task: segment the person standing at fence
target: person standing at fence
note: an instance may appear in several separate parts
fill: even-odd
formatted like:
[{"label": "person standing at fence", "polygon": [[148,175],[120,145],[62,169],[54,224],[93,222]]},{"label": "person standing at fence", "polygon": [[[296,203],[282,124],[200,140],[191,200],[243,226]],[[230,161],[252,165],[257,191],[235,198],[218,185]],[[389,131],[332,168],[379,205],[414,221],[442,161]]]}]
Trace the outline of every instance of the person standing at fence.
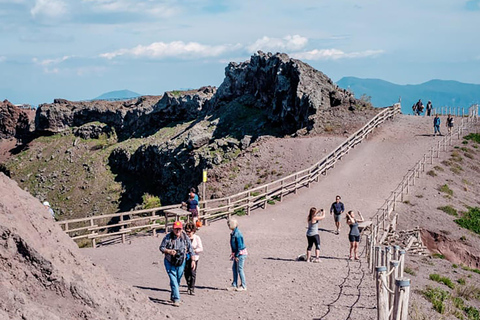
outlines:
[{"label": "person standing at fence", "polygon": [[55,214],[48,201],[44,201],[43,203],[44,207],[48,210],[49,214],[51,215],[54,220],[56,220]]},{"label": "person standing at fence", "polygon": [[345,210],[344,205],[341,201],[340,203],[341,198],[338,194],[336,197],[336,201],[331,205],[330,210],[330,214],[332,215],[333,213],[334,217],[334,220],[336,228],[336,234],[338,235],[340,231],[340,227],[341,215],[344,211]]},{"label": "person standing at fence", "polygon": [[[181,221],[176,221],[173,226],[173,230],[166,235],[163,239],[159,249],[165,256],[164,261],[164,265],[168,276],[170,280],[171,294],[171,301],[173,306],[178,307],[180,306],[180,295],[179,288],[186,264],[186,255],[188,254],[193,255],[194,254],[191,242],[190,240],[183,231],[183,226]],[[191,267],[194,271],[196,267],[195,260],[191,260]]]},{"label": "person standing at fence", "polygon": [[[199,254],[201,252],[203,252],[203,245],[200,237],[196,233],[196,225],[190,222],[185,225],[185,231],[191,242],[193,251],[193,255],[187,255],[187,259],[185,269],[185,277],[187,284],[187,292],[191,295],[195,295],[195,291],[196,273],[198,268]],[[195,261],[195,268],[192,268],[192,260]]]},{"label": "person standing at fence", "polygon": [[306,263],[311,261],[311,250],[315,243],[315,257],[312,261],[317,263],[320,262],[320,239],[318,229],[318,222],[325,218],[325,213],[323,209],[320,209],[321,215],[316,214],[319,212],[315,207],[312,207],[309,212],[307,218],[308,228],[306,234],[308,244],[307,248],[306,257]]},{"label": "person standing at fence", "polygon": [[[245,261],[248,254],[246,246],[244,240],[243,236],[238,227],[238,222],[235,218],[230,218],[227,222],[228,226],[231,231],[230,237],[231,255],[229,259],[233,261],[232,268],[233,276],[233,280],[231,286],[226,289],[232,291],[247,291],[247,286],[244,269]],[[240,277],[241,282],[241,286],[238,286],[238,277]]]},{"label": "person standing at fence", "polygon": [[198,202],[199,201],[195,200],[195,193],[191,192],[189,195],[189,200],[187,200],[187,209],[191,214],[192,219],[195,224],[198,218],[199,209]]},{"label": "person standing at fence", "polygon": [[430,100],[427,102],[426,109],[426,114],[427,116],[431,116],[432,110],[433,110],[433,106]]},{"label": "person standing at fence", "polygon": [[440,126],[441,122],[440,118],[437,113],[433,121],[434,127],[434,136],[438,135],[436,134],[442,135],[440,131]]},{"label": "person standing at fence", "polygon": [[358,245],[360,241],[360,233],[358,225],[358,222],[364,222],[364,218],[358,210],[359,218],[355,218],[355,213],[351,210],[346,214],[347,224],[349,225],[350,229],[349,236],[348,236],[350,244],[350,248],[349,259],[352,260],[354,256],[354,260],[359,260],[358,251]]},{"label": "person standing at fence", "polygon": [[446,122],[447,129],[448,131],[448,135],[451,135],[453,127],[454,127],[454,120],[453,116],[450,115],[452,114],[448,114]]},{"label": "person standing at fence", "polygon": [[194,193],[194,201],[195,199],[198,203],[199,201],[199,197],[195,189],[196,188],[191,187],[193,188],[190,188],[190,191],[189,196],[190,198],[190,193]]}]

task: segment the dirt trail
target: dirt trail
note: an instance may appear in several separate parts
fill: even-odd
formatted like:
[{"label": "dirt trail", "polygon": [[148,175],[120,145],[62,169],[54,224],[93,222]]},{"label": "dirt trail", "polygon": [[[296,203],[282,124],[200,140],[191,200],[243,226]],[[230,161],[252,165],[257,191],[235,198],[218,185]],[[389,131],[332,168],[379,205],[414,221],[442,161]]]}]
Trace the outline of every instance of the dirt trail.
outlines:
[{"label": "dirt trail", "polygon": [[196,296],[187,296],[185,287],[181,288],[182,307],[175,309],[169,306],[169,286],[163,263],[163,258],[158,250],[163,234],[156,238],[148,237],[135,238],[127,245],[113,245],[82,250],[97,263],[102,265],[117,279],[140,289],[155,302],[170,310],[174,317],[180,319],[269,319],[376,319],[376,310],[374,282],[367,269],[365,260],[348,261],[348,249],[347,226],[343,220],[341,234],[335,236],[333,218],[329,215],[320,223],[321,233],[321,263],[317,264],[294,261],[297,256],[304,253],[306,246],[306,217],[310,206],[316,206],[328,210],[336,194],[341,194],[347,210],[360,210],[365,217],[372,217],[410,168],[422,157],[438,138],[430,136],[432,119],[402,115],[382,125],[367,140],[356,147],[331,171],[308,189],[303,189],[295,196],[287,196],[282,203],[254,211],[250,217],[239,217],[239,226],[244,235],[249,254],[246,264],[248,292],[229,292],[225,290],[231,281],[231,263],[229,259],[229,231],[224,220],[215,222],[198,232],[204,243],[205,251],[198,266]]}]

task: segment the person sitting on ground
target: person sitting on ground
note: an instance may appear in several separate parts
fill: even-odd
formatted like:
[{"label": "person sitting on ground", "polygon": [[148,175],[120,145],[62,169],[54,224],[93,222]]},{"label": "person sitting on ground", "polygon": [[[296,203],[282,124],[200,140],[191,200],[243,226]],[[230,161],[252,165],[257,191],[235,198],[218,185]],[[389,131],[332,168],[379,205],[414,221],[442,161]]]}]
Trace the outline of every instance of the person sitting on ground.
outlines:
[{"label": "person sitting on ground", "polygon": [[330,208],[330,214],[334,213],[334,220],[336,228],[336,234],[338,235],[340,231],[340,227],[341,215],[344,211],[345,210],[344,205],[341,201],[340,203],[341,198],[338,194],[336,197],[336,201],[333,203],[332,204]]},{"label": "person sitting on ground", "polygon": [[196,223],[198,216],[199,210],[198,201],[195,200],[195,194],[191,192],[190,195],[189,200],[187,200],[187,209],[190,213],[191,211],[191,216],[194,223]]},{"label": "person sitting on ground", "polygon": [[350,252],[349,257],[350,261],[354,256],[355,260],[359,260],[358,251],[358,245],[360,241],[360,232],[358,226],[358,222],[363,222],[364,220],[363,216],[361,215],[360,211],[358,211],[359,217],[357,220],[355,217],[355,213],[351,210],[346,214],[347,224],[349,225],[350,229],[349,236],[348,236],[350,244]]},{"label": "person sitting on ground", "polygon": [[[185,231],[191,242],[193,251],[193,255],[187,255],[187,259],[185,269],[185,277],[187,284],[187,292],[191,295],[195,295],[195,291],[196,273],[198,268],[199,254],[201,252],[203,252],[203,247],[201,239],[196,233],[196,227],[194,223],[189,222],[185,226]],[[195,268],[192,268],[192,260],[196,261],[195,262]]]},{"label": "person sitting on ground", "polygon": [[320,262],[320,239],[318,229],[318,222],[325,218],[325,213],[323,209],[320,209],[321,215],[316,215],[319,211],[314,207],[312,207],[309,212],[307,218],[308,228],[306,234],[308,244],[306,254],[306,262],[311,262],[311,249],[315,243],[315,258],[312,259],[313,262]]},{"label": "person sitting on ground", "polygon": [[453,127],[454,127],[454,119],[452,115],[448,114],[446,122],[447,129],[448,131],[448,135],[451,135]]},{"label": "person sitting on ground", "polygon": [[[230,258],[233,262],[232,266],[233,278],[232,286],[227,288],[228,291],[247,291],[247,285],[245,276],[244,267],[245,261],[248,254],[246,246],[244,240],[243,236],[238,227],[238,221],[234,218],[230,218],[227,222],[228,226],[231,231],[230,238],[231,253]],[[238,286],[238,277],[240,277],[241,282],[241,286]]]},{"label": "person sitting on ground", "polygon": [[[171,301],[173,306],[178,307],[180,306],[180,293],[179,288],[186,264],[186,255],[188,254],[193,255],[193,248],[190,240],[183,231],[183,225],[181,221],[176,221],[173,226],[173,230],[166,235],[163,239],[159,249],[165,256],[164,263],[165,269],[170,280],[171,294]],[[195,260],[191,260],[190,265],[193,270],[196,268]]]},{"label": "person sitting on ground", "polygon": [[44,201],[43,204],[53,218],[55,221],[56,219],[55,214],[48,201]]},{"label": "person sitting on ground", "polygon": [[441,122],[440,117],[436,113],[433,123],[434,121],[434,136],[436,136],[438,131],[439,136],[440,135],[442,135],[440,131],[440,126]]}]

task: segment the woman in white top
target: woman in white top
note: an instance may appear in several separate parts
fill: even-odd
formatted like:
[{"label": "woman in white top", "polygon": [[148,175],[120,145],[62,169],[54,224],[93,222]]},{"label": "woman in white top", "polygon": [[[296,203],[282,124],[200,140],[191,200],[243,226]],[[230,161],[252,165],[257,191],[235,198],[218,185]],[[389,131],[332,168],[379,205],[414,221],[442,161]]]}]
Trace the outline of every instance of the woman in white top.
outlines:
[{"label": "woman in white top", "polygon": [[311,253],[311,249],[315,243],[315,250],[316,256],[313,260],[313,262],[320,262],[319,256],[320,252],[320,239],[318,231],[318,221],[319,221],[325,218],[325,214],[323,209],[320,209],[321,215],[317,215],[318,211],[315,207],[312,207],[309,212],[308,219],[307,217],[308,227],[306,235],[308,243],[306,255],[306,261],[310,263]]},{"label": "woman in white top", "polygon": [[[187,256],[187,261],[184,273],[188,288],[188,294],[195,295],[195,292],[196,272],[198,265],[199,257],[199,253],[203,251],[203,247],[201,239],[196,233],[196,228],[195,224],[190,222],[185,225],[185,231],[189,238],[190,238],[194,254],[191,256]],[[195,268],[191,268],[191,264],[192,258],[195,262]]]}]

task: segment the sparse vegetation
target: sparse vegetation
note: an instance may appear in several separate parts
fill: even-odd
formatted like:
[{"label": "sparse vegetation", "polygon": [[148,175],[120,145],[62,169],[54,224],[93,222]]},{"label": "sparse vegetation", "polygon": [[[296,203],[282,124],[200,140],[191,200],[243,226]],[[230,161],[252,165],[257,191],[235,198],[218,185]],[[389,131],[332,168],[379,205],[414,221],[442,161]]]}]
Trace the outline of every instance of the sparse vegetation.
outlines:
[{"label": "sparse vegetation", "polygon": [[143,209],[147,209],[156,208],[161,206],[161,202],[159,197],[158,196],[154,196],[147,193],[142,196],[143,204],[142,202],[142,207]]},{"label": "sparse vegetation", "polygon": [[434,281],[445,284],[447,286],[452,289],[455,288],[455,285],[451,279],[447,277],[441,276],[437,274],[430,274],[429,278]]},{"label": "sparse vegetation", "polygon": [[422,293],[425,297],[426,299],[432,303],[433,307],[433,309],[442,314],[445,312],[445,305],[444,303],[447,298],[449,298],[450,294],[446,291],[439,288],[437,288],[427,287]]},{"label": "sparse vegetation", "polygon": [[449,205],[445,206],[442,206],[437,208],[437,209],[442,211],[450,215],[454,216],[458,216],[457,210],[451,206]]},{"label": "sparse vegetation", "polygon": [[445,259],[445,256],[443,254],[437,253],[433,253],[432,256],[434,258],[441,259]]},{"label": "sparse vegetation", "polygon": [[463,278],[459,278],[458,280],[457,278],[457,283],[459,283],[461,285],[465,285],[466,283],[465,279]]},{"label": "sparse vegetation", "polygon": [[415,276],[416,274],[416,273],[413,269],[409,267],[405,267],[404,270],[405,273]]},{"label": "sparse vegetation", "polygon": [[467,212],[465,213],[464,213],[463,217],[454,220],[455,222],[461,226],[478,234],[480,234],[480,208],[476,207],[472,208],[473,207],[469,207]]},{"label": "sparse vegetation", "polygon": [[464,140],[472,141],[478,143],[480,143],[480,134],[478,133],[472,133],[465,136],[464,135]]},{"label": "sparse vegetation", "polygon": [[439,191],[447,194],[448,195],[453,196],[453,190],[451,190],[447,184],[445,184],[438,188]]},{"label": "sparse vegetation", "polygon": [[434,166],[434,168],[435,170],[443,172],[444,170],[445,169],[439,166]]},{"label": "sparse vegetation", "polygon": [[433,170],[428,170],[426,174],[433,177],[437,176],[436,172]]}]

